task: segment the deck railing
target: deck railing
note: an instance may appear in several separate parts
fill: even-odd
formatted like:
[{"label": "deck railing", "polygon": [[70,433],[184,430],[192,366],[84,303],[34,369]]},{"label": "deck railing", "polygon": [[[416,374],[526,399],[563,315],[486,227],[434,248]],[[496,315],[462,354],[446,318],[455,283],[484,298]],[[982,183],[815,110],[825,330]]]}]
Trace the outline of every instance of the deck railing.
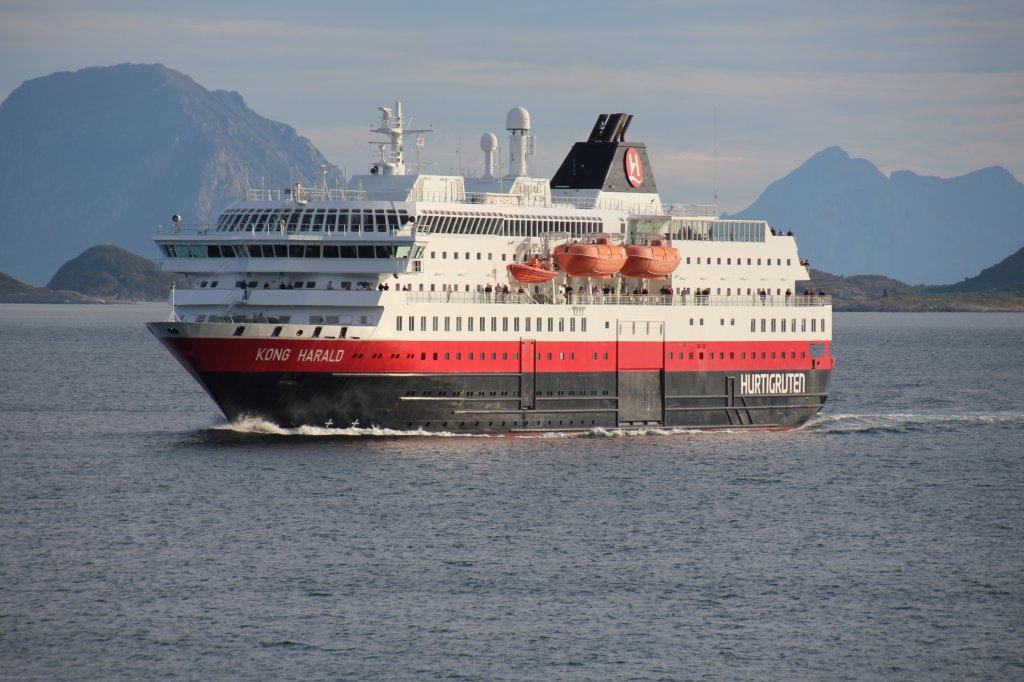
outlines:
[{"label": "deck railing", "polygon": [[832,297],[828,295],[755,296],[686,295],[638,294],[586,294],[569,296],[512,292],[506,294],[494,292],[407,292],[409,302],[477,304],[513,303],[575,305],[698,306],[725,307],[811,307],[832,305]]}]

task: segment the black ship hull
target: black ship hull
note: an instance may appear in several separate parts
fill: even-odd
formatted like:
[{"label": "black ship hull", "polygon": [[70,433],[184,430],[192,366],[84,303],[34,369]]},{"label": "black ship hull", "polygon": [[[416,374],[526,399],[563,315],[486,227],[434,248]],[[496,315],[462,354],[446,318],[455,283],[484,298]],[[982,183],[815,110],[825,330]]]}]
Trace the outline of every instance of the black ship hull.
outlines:
[{"label": "black ship hull", "polygon": [[[256,417],[284,427],[311,426],[345,428],[350,426],[435,432],[510,433],[587,430],[645,426],[650,427],[708,429],[791,429],[803,425],[824,406],[832,369],[814,369],[783,375],[767,375],[757,386],[740,372],[689,372],[643,371],[578,373],[440,374],[364,374],[236,372],[202,372],[195,375],[230,421]],[[753,387],[765,390],[762,394],[750,394]]]}]

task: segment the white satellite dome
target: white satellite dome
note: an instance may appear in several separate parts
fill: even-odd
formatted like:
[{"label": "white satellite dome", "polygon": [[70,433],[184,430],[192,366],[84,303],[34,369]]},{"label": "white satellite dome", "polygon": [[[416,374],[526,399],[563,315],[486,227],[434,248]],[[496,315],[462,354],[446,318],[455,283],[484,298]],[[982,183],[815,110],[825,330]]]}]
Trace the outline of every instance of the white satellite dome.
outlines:
[{"label": "white satellite dome", "polygon": [[506,122],[506,130],[531,130],[529,111],[522,107],[515,107],[508,112]]},{"label": "white satellite dome", "polygon": [[480,140],[480,148],[484,151],[493,151],[497,150],[498,141],[496,136],[492,133],[485,133]]}]

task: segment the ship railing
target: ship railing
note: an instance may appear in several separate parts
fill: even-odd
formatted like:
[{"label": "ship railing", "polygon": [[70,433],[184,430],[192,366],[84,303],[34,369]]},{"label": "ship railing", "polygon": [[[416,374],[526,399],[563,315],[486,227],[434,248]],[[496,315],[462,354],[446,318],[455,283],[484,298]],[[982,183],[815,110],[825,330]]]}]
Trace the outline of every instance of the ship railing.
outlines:
[{"label": "ship railing", "polygon": [[584,305],[686,306],[734,307],[771,308],[816,307],[832,305],[832,296],[815,294],[809,295],[769,296],[762,297],[751,295],[732,296],[689,294],[617,294],[589,293],[568,295],[550,292],[530,293],[511,292],[507,294],[496,292],[408,292],[409,302],[490,304],[501,303]]},{"label": "ship railing", "polygon": [[543,301],[538,299],[536,294],[532,295],[524,292],[511,291],[507,293],[495,292],[443,292],[408,292],[408,301],[413,302],[426,302],[437,303],[441,302],[460,303],[476,303],[485,304],[504,303],[535,304]]},{"label": "ship railing", "polygon": [[299,202],[337,200],[363,201],[367,199],[367,192],[363,190],[354,190],[335,188],[313,187],[299,187],[297,193],[291,189],[277,189],[247,188],[245,199],[251,201],[270,201],[279,202],[289,200],[294,200]]},{"label": "ship railing", "polygon": [[186,235],[205,235],[211,233],[216,232],[216,224],[183,224],[179,222],[174,222],[169,224],[157,224],[157,234],[164,235],[175,235],[179,234]]},{"label": "ship railing", "polygon": [[718,215],[718,205],[696,204],[684,204],[674,203],[672,204],[667,204],[662,208],[666,214],[674,216],[687,217],[714,217]]}]

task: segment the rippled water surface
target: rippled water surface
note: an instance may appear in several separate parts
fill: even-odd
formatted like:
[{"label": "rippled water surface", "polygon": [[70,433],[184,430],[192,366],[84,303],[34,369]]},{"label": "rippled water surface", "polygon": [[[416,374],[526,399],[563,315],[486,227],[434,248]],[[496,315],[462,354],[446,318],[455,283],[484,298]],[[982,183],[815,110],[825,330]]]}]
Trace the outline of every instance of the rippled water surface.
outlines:
[{"label": "rippled water surface", "polygon": [[161,307],[5,306],[0,315],[0,679],[1022,679],[1024,664],[1024,315],[836,315],[834,392],[823,413],[804,429],[789,433],[599,432],[569,437],[454,437],[323,429],[283,430],[266,423],[227,425],[205,395],[141,325],[166,313]]}]

